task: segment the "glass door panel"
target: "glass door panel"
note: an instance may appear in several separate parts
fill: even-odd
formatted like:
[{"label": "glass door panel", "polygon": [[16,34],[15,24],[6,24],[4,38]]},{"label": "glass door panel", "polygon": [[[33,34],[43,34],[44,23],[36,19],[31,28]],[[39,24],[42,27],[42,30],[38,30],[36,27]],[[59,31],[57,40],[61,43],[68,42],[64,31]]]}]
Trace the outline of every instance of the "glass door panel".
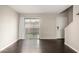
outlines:
[{"label": "glass door panel", "polygon": [[26,39],[31,39],[29,40],[34,39],[39,39],[39,35],[40,23],[40,19],[33,18],[32,20],[32,18],[28,18],[28,20],[26,17],[25,22],[25,30],[26,34],[25,32]]}]

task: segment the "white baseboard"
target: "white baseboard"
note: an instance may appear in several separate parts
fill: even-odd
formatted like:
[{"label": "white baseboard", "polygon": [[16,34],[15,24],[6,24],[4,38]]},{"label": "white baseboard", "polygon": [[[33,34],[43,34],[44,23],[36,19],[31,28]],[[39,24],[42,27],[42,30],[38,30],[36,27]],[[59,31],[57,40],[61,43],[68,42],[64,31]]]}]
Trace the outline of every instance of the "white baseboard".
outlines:
[{"label": "white baseboard", "polygon": [[[65,39],[64,38],[55,38],[53,40]],[[42,40],[42,39],[45,39],[46,40],[46,39],[48,40],[48,38],[38,38]],[[50,38],[49,38],[50,39]],[[52,40],[52,39],[51,40]]]},{"label": "white baseboard", "polygon": [[79,53],[79,51],[69,45],[70,44],[65,43],[65,45],[66,45],[78,53]]},{"label": "white baseboard", "polygon": [[0,48],[0,52],[1,52],[7,48],[11,45],[18,41],[19,40],[16,40],[12,42],[1,49]]}]

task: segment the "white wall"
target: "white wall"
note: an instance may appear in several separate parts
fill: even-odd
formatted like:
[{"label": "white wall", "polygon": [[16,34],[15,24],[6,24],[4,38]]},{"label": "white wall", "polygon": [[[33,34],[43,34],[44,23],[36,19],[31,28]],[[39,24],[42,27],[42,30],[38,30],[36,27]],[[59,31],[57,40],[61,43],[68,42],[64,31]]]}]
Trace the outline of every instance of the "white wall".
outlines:
[{"label": "white wall", "polygon": [[25,29],[24,20],[24,16],[20,15],[19,26],[19,39],[25,39]]},{"label": "white wall", "polygon": [[65,44],[69,46],[77,52],[79,52],[79,15],[76,14],[79,13],[79,6],[75,5],[77,6],[73,6],[73,22],[70,24],[68,24],[70,25],[65,28]]},{"label": "white wall", "polygon": [[19,30],[20,28],[19,33],[19,39],[26,39],[24,37],[25,33],[24,26],[24,17],[35,17],[40,18],[40,39],[56,39],[56,14],[27,14],[25,15],[21,15],[20,20],[21,21],[19,25]]},{"label": "white wall", "polygon": [[[56,38],[59,39],[64,38],[64,29],[67,25],[67,20],[68,22],[66,13],[60,13],[62,14],[58,14],[56,21]],[[57,29],[57,26],[59,26],[59,29]]]},{"label": "white wall", "polygon": [[56,39],[56,15],[51,15],[47,14],[49,15],[42,15],[41,17],[41,21],[40,34],[40,39]]},{"label": "white wall", "polygon": [[0,6],[0,51],[4,49],[14,42],[18,40],[18,14],[13,10],[7,6]]},{"label": "white wall", "polygon": [[56,21],[56,27],[59,26],[59,29],[56,28],[56,38],[59,39],[64,38],[65,32],[64,31],[65,27],[69,25],[73,20],[73,6],[70,7],[64,11],[59,14],[58,15]]}]

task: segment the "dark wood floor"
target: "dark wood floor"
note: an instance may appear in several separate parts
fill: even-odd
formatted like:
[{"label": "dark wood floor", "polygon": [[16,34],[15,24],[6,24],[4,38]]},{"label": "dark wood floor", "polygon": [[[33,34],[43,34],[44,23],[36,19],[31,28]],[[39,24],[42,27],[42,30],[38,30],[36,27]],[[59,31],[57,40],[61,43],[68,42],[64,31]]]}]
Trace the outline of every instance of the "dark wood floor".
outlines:
[{"label": "dark wood floor", "polygon": [[[75,53],[76,52],[64,44],[64,40],[60,39],[57,40],[56,39],[52,40],[51,39],[40,39],[40,40],[23,40],[23,39],[18,41],[17,44],[15,44],[15,46],[13,45],[13,47],[11,46],[11,48],[10,47],[8,49],[6,49],[3,51],[4,53],[15,53],[16,52],[16,53]],[[11,51],[11,49],[13,50],[14,46],[16,49],[14,49],[14,51]],[[17,46],[15,47],[15,46]],[[17,48],[16,47],[17,47]]]}]

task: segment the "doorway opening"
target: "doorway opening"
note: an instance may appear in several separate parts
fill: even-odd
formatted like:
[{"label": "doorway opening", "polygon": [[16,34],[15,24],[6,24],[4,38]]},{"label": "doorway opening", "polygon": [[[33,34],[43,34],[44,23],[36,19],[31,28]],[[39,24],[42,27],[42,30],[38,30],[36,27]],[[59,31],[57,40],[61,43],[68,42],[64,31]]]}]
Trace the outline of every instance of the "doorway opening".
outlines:
[{"label": "doorway opening", "polygon": [[25,39],[31,40],[35,39],[33,40],[37,39],[35,40],[39,39],[39,35],[40,25],[40,19],[38,18],[26,18],[24,19],[25,23]]}]

